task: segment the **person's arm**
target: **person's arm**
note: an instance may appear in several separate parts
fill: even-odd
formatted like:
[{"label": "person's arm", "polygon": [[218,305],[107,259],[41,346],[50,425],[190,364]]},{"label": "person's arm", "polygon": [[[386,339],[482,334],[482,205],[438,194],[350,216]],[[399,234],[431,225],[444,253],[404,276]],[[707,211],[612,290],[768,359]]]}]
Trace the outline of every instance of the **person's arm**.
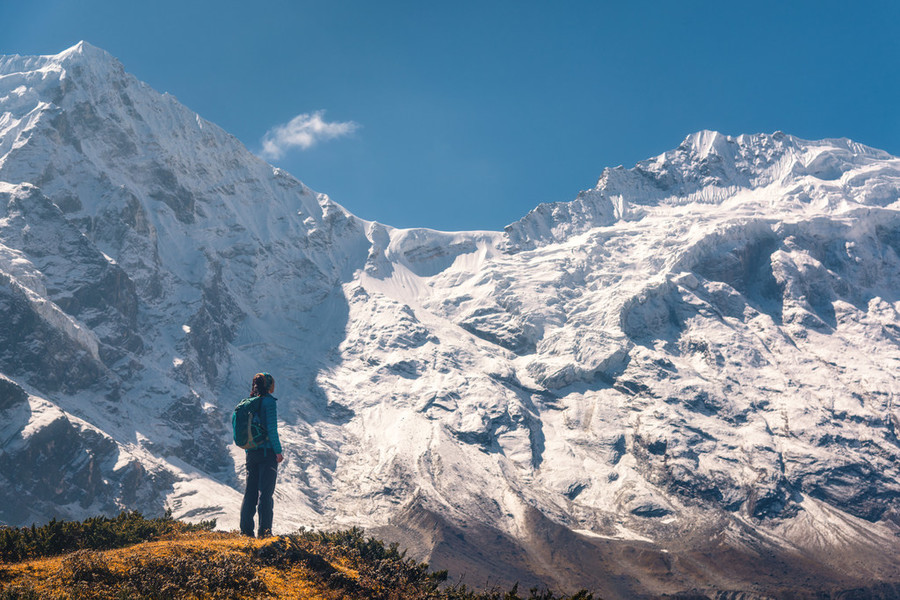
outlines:
[{"label": "person's arm", "polygon": [[282,449],[278,435],[277,422],[277,403],[274,397],[270,396],[265,396],[263,404],[267,433],[273,449],[279,457],[282,457]]}]

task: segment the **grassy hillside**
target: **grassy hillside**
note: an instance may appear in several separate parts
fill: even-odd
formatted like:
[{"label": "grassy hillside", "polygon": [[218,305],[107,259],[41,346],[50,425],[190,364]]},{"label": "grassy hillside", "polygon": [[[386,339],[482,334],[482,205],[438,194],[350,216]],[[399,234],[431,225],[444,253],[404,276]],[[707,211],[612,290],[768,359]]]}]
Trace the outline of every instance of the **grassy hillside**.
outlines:
[{"label": "grassy hillside", "polygon": [[[146,519],[138,513],[124,513],[115,519],[98,518],[79,523],[55,521],[41,528],[0,529],[0,600],[23,599],[108,599],[113,600],[289,598],[332,599],[385,599],[520,600],[523,596],[516,590],[473,591],[463,586],[443,586],[448,574],[429,570],[428,565],[408,559],[393,545],[388,547],[357,529],[332,533],[304,532],[259,540],[213,531],[214,521],[192,526],[169,518]],[[533,589],[525,598],[553,600],[561,597]],[[590,600],[591,594],[580,593],[569,600]]]}]

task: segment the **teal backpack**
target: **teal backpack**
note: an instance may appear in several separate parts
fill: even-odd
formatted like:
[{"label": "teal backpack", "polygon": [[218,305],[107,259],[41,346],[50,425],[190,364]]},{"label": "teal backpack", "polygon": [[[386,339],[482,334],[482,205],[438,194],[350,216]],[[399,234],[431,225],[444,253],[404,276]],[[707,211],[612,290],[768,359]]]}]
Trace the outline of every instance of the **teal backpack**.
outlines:
[{"label": "teal backpack", "polygon": [[262,395],[243,399],[235,408],[232,415],[232,423],[234,443],[239,447],[247,450],[258,448],[268,440],[268,434],[260,416],[261,402]]}]

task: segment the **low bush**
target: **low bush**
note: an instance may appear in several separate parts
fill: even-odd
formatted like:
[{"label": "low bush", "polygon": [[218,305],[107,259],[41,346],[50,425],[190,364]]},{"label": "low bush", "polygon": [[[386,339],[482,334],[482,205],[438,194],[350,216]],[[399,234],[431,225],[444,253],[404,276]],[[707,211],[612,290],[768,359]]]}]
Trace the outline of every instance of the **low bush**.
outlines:
[{"label": "low bush", "polygon": [[113,518],[103,517],[90,518],[82,522],[53,521],[41,527],[33,525],[29,528],[0,527],[0,558],[5,562],[14,562],[29,559],[53,556],[79,550],[101,550],[117,548],[158,539],[174,533],[213,530],[216,521],[205,521],[198,524],[189,524],[173,519],[169,510],[162,518],[146,519],[139,511],[126,511]]},{"label": "low bush", "polygon": [[[406,557],[405,551],[400,551],[397,544],[386,544],[372,537],[366,537],[363,530],[354,528],[348,530],[332,532],[313,532],[301,531],[289,536],[283,536],[257,550],[256,555],[264,564],[283,568],[300,563],[340,597],[349,596],[355,598],[377,600],[402,600],[406,599],[427,600],[591,600],[593,596],[584,590],[572,596],[560,596],[546,590],[531,589],[528,595],[520,596],[517,585],[510,591],[493,590],[489,591],[467,589],[466,585],[444,586],[448,576],[447,571],[430,571],[429,565]],[[348,564],[357,575],[352,578],[336,569],[333,564]]]},{"label": "low bush", "polygon": [[[447,585],[447,571],[430,571],[428,565],[409,558],[394,544],[387,545],[356,528],[338,532],[314,532],[304,531],[263,541],[246,541],[230,533],[184,538],[178,534],[213,530],[214,521],[193,525],[173,520],[170,513],[158,519],[146,519],[138,512],[125,512],[114,518],[100,517],[72,523],[54,521],[42,527],[0,529],[0,555],[8,562],[71,553],[53,561],[43,580],[13,577],[13,571],[28,572],[32,565],[10,565],[1,570],[0,600],[31,600],[48,597],[58,600],[96,599],[101,600],[172,600],[186,598],[225,600],[252,598],[300,597],[314,591],[322,599],[401,600],[592,600],[592,595],[582,591],[573,596],[560,596],[533,588],[528,595],[520,595],[517,586],[510,590],[472,590],[463,585]],[[102,551],[160,539],[172,542],[111,555]]]},{"label": "low bush", "polygon": [[44,600],[40,594],[30,585],[14,585],[0,590],[0,600]]}]

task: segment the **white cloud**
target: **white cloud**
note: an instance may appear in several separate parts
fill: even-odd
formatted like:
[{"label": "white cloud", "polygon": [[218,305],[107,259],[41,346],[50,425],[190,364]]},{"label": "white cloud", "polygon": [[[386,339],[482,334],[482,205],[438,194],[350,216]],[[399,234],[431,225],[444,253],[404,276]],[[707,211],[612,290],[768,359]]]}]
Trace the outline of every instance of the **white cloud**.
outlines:
[{"label": "white cloud", "polygon": [[346,136],[352,134],[360,127],[356,122],[327,122],[323,119],[324,109],[311,113],[305,113],[298,115],[285,124],[274,127],[265,134],[262,140],[262,156],[267,159],[280,159],[290,148],[308,149],[322,141]]}]

